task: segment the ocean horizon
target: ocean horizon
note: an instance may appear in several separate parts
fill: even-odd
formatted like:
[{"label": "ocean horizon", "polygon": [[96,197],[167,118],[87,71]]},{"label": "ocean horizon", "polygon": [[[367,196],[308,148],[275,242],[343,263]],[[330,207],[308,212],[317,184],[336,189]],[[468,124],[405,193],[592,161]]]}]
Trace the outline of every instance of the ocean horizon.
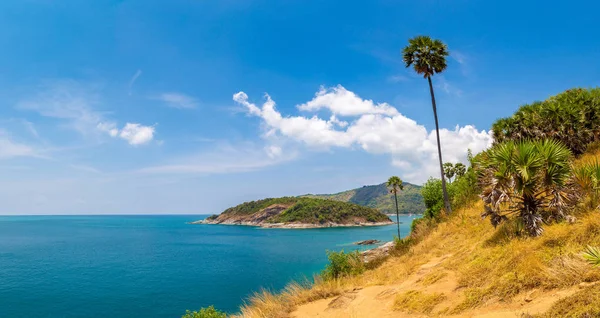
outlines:
[{"label": "ocean horizon", "polygon": [[[277,291],[293,280],[309,280],[327,264],[326,250],[366,249],[370,247],[352,245],[357,241],[371,239],[390,241],[396,233],[396,225],[368,227],[309,229],[264,229],[255,227],[223,225],[194,225],[186,223],[207,217],[207,215],[28,215],[24,216],[0,216],[0,317],[8,318],[29,316],[42,317],[112,317],[116,318],[137,316],[148,317],[180,317],[187,309],[194,310],[211,305],[230,313],[238,312],[239,307],[252,293],[264,288]],[[402,236],[408,234],[411,221],[419,215],[400,215]]]}]

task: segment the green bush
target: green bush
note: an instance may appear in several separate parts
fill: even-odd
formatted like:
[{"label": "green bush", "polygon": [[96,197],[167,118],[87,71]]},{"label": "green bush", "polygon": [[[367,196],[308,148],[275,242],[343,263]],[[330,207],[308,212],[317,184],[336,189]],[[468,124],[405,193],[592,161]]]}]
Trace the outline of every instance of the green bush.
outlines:
[{"label": "green bush", "polygon": [[510,117],[499,119],[491,126],[496,144],[507,141],[528,140],[554,139],[559,141],[565,145],[576,155],[584,153],[590,143],[597,142],[600,135],[600,88],[587,89],[577,88],[565,91],[542,102],[535,102],[531,104],[522,106]]},{"label": "green bush", "polygon": [[327,254],[329,262],[326,266],[321,275],[322,278],[326,280],[335,279],[342,277],[361,274],[365,269],[365,265],[361,254],[357,251],[346,253],[343,250],[339,252],[331,251],[327,251]]},{"label": "green bush", "polygon": [[225,318],[227,317],[226,313],[220,311],[214,308],[214,306],[208,306],[210,307],[202,308],[198,311],[192,311],[194,312],[187,310],[186,313],[181,317],[184,318]]}]

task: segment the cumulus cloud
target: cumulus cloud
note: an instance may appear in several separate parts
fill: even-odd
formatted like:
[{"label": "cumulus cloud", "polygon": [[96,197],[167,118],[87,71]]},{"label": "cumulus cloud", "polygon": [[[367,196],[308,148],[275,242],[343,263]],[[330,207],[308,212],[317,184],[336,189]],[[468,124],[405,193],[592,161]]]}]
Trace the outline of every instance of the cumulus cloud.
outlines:
[{"label": "cumulus cloud", "polygon": [[364,100],[362,99],[352,92],[347,90],[339,84],[338,86],[328,89],[321,87],[312,100],[306,103],[299,105],[298,108],[303,111],[317,111],[323,108],[330,110],[334,114],[345,116],[354,116],[364,114],[382,114],[392,116],[397,115],[398,111],[393,107],[386,103],[376,104],[371,100]]},{"label": "cumulus cloud", "polygon": [[190,96],[180,93],[163,93],[156,99],[158,99],[166,103],[170,107],[181,109],[193,109],[197,107],[198,103],[196,99]]},{"label": "cumulus cloud", "polygon": [[135,123],[127,123],[124,128],[120,131],[119,136],[121,138],[127,140],[129,144],[134,145],[140,145],[145,144],[149,142],[153,139],[155,130],[154,126],[145,126]]},{"label": "cumulus cloud", "polygon": [[58,81],[50,83],[36,95],[18,103],[17,108],[23,110],[35,111],[42,116],[57,119],[62,121],[66,127],[74,130],[85,136],[98,136],[99,133],[106,134],[111,137],[119,137],[125,140],[132,145],[139,145],[148,143],[153,139],[155,131],[154,126],[146,126],[136,123],[128,123],[120,130],[115,122],[107,118],[107,114],[96,110],[95,107],[99,103],[99,99],[95,93],[94,89],[80,84],[73,81]]},{"label": "cumulus cloud", "polygon": [[[327,108],[332,114],[328,120],[314,115],[309,117],[301,116],[283,116],[275,107],[275,102],[266,94],[266,100],[261,107],[249,102],[247,94],[240,92],[233,95],[233,100],[244,106],[249,114],[262,118],[265,130],[264,137],[273,140],[288,140],[295,141],[317,150],[326,150],[337,147],[342,148],[361,149],[369,153],[391,155],[393,165],[398,167],[406,181],[423,182],[430,176],[439,175],[435,130],[430,132],[422,125],[403,115],[394,107],[386,103],[375,103],[371,100],[362,99],[357,95],[341,86],[328,89],[321,88],[312,100],[297,106],[300,111],[315,112]],[[469,125],[462,127],[457,126],[454,130],[440,129],[444,161],[466,163],[467,149],[478,152],[490,146],[492,139],[489,132],[477,130],[474,126]]]}]

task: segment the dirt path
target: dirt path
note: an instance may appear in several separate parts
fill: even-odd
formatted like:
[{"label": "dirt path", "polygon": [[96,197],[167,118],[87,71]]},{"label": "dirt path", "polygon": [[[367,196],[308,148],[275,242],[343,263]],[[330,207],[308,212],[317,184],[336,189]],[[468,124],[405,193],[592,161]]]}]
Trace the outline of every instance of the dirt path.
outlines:
[{"label": "dirt path", "polygon": [[[449,315],[443,314],[464,300],[463,290],[458,289],[458,282],[455,273],[444,268],[443,263],[450,255],[430,259],[426,264],[419,267],[417,271],[400,284],[390,285],[369,286],[347,292],[339,296],[320,300],[300,306],[290,315],[295,318],[313,317],[328,318],[354,317],[358,318],[371,317],[428,317],[435,316],[497,318],[504,317],[521,317],[523,313],[536,314],[545,312],[558,300],[573,294],[579,290],[577,287],[561,290],[545,292],[534,290],[518,296],[510,303],[502,303],[497,301],[486,304],[479,308],[463,312],[458,315]],[[398,311],[394,311],[394,302],[397,295],[403,294],[409,291],[419,291],[426,294],[440,293],[444,294],[444,300],[439,303],[427,314],[420,314]]]}]

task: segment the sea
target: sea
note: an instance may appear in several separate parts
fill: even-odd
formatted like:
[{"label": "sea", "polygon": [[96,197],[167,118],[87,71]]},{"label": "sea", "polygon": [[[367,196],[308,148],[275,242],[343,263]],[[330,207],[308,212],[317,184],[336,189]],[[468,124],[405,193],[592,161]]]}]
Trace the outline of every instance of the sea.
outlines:
[{"label": "sea", "polygon": [[[373,227],[309,229],[264,229],[255,227],[218,225],[193,225],[187,223],[206,217],[190,215],[134,216],[0,216],[0,318],[38,317],[59,318],[111,317],[116,318],[145,317],[181,317],[187,309],[194,310],[211,305],[229,313],[236,313],[251,294],[263,288],[275,291],[280,290],[291,280],[311,279],[315,273],[319,273],[327,263],[326,251],[365,249],[352,243],[370,238],[389,242],[397,232],[396,225]],[[413,216],[400,216],[402,236],[408,235]]]}]

